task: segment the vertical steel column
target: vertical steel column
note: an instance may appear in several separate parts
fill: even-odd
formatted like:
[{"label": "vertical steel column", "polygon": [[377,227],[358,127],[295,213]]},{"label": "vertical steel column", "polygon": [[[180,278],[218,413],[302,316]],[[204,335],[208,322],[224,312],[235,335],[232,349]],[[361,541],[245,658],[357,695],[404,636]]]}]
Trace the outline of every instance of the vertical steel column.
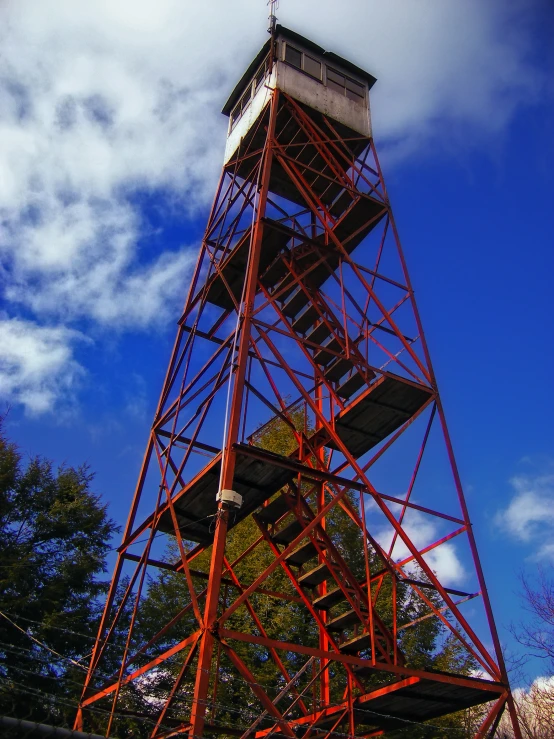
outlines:
[{"label": "vertical steel column", "polygon": [[[238,317],[240,333],[226,439],[222,458],[221,489],[232,489],[235,464],[235,453],[232,449],[238,438],[250,339],[252,314],[256,290],[260,255],[263,233],[263,218],[265,213],[273,153],[273,142],[280,94],[275,90],[272,96],[269,123],[264,152],[258,203],[253,227],[243,303],[240,307],[243,315]],[[217,613],[228,522],[228,510],[220,500],[215,526],[215,532],[210,567],[210,573],[204,613],[203,633],[200,646],[190,725],[190,737],[201,737],[203,732],[214,640],[217,633]],[[231,374],[228,382],[232,382]]]}]

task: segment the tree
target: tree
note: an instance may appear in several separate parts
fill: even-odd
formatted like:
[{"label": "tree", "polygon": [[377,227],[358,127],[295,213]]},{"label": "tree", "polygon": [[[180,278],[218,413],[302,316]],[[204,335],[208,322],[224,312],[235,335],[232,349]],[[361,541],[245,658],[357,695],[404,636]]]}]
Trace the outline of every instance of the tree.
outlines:
[{"label": "tree", "polygon": [[[475,661],[437,618],[431,617],[431,610],[409,585],[399,581],[397,585],[397,618],[400,628],[399,643],[409,665],[421,669],[435,669],[470,674],[476,667]],[[173,617],[191,600],[183,574],[162,570],[149,584],[145,598],[141,603],[134,638],[137,647]],[[273,638],[294,641],[295,633],[302,633],[302,643],[318,647],[318,632],[306,609],[294,601],[280,600],[255,591],[248,600]],[[216,703],[208,708],[208,723],[236,726],[237,730],[260,712],[250,688],[227,663],[224,651],[220,649],[217,658],[228,673],[229,679],[218,681]],[[335,505],[326,518],[326,531],[358,580],[365,579],[364,549],[361,531],[353,526],[349,517],[341,507]],[[233,645],[240,658],[246,663],[258,681],[276,695],[286,682],[274,660],[268,657],[267,649],[240,641]],[[390,735],[396,737],[439,737],[436,726],[444,727],[444,737],[468,737],[476,717],[463,712],[442,720],[432,721],[432,728],[411,725]],[[294,452],[296,441],[290,426],[278,417],[254,434],[251,442],[270,451],[286,456]],[[249,585],[275,558],[266,544],[257,547],[233,569],[241,584]],[[260,532],[252,518],[248,517],[227,533],[226,556],[230,563],[258,538]],[[153,709],[156,697],[163,698],[167,695],[184,659],[178,655],[174,661],[166,660],[163,668],[147,687]],[[183,639],[196,628],[193,614],[190,609],[156,645],[160,651]],[[393,619],[390,578],[384,578],[377,602],[377,609],[383,622],[390,627]],[[226,628],[247,633],[256,626],[245,607],[235,611],[226,623]],[[281,568],[277,568],[264,583],[264,589],[276,592],[292,592],[287,577]],[[190,705],[193,684],[184,683],[170,713],[176,717]],[[295,654],[286,654],[283,658],[290,675],[294,675],[305,661]],[[194,571],[209,573],[210,549],[194,559]],[[296,429],[303,429],[307,423],[303,413],[299,412],[292,419]],[[376,572],[383,567],[376,552],[372,552],[371,570]],[[178,548],[171,544],[166,561],[179,561]],[[436,592],[426,594],[440,609],[443,603]],[[359,502],[353,493],[348,500],[353,508],[358,508]],[[378,677],[367,680],[367,688],[379,685]],[[205,586],[206,580],[197,577],[197,593]],[[221,600],[221,609],[228,601],[224,585]],[[332,695],[330,700],[340,702],[343,694]],[[425,580],[423,573],[414,571],[414,578]],[[235,591],[230,587],[228,597],[236,597]]]},{"label": "tree", "polygon": [[[554,734],[554,678],[537,678],[528,689],[517,689],[513,695],[520,726],[524,739],[551,739]],[[513,739],[514,735],[508,716],[504,713],[496,736],[500,739]]]},{"label": "tree", "polygon": [[512,628],[512,632],[517,640],[527,651],[529,655],[543,659],[549,675],[554,675],[554,568],[550,568],[550,572],[539,566],[536,578],[532,580],[524,576],[520,577],[523,589],[522,596],[524,606],[531,616],[529,623],[522,623]]},{"label": "tree", "polygon": [[36,456],[25,465],[15,444],[9,441],[0,430],[0,710],[11,716],[51,722],[70,720],[74,713],[75,697],[80,693],[86,662],[93,645],[105,584],[98,579],[106,569],[106,556],[110,549],[110,539],[118,527],[108,516],[107,507],[91,489],[93,475],[87,467],[62,467],[56,471],[49,461]]},{"label": "tree", "polygon": [[[535,579],[521,576],[523,605],[532,618],[527,622],[512,626],[512,632],[516,639],[525,649],[527,655],[544,660],[545,676],[534,680],[528,688],[515,691],[514,698],[522,732],[525,739],[550,739],[554,734],[554,568],[547,569],[539,567]],[[499,737],[512,737],[511,727],[504,717],[498,732]]]}]

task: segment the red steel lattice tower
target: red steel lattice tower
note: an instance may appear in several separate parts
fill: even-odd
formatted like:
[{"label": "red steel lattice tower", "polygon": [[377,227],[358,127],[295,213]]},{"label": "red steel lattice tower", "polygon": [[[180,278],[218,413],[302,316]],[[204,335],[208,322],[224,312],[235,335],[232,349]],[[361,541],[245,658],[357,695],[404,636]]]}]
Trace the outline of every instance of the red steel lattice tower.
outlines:
[{"label": "red steel lattice tower", "polygon": [[[223,111],[230,117],[225,161],[154,420],[75,724],[81,728],[108,714],[106,737],[131,715],[143,717],[145,736],[336,737],[372,736],[429,722],[463,709],[479,710],[477,737],[492,736],[506,707],[518,738],[520,734],[473,534],[424,335],[371,133],[368,96],[375,79],[360,68],[278,25],[235,89]],[[429,623],[461,659],[458,674],[418,660],[409,640]],[[151,617],[153,584],[160,571],[175,590],[163,627]],[[466,590],[451,587],[464,564]],[[270,615],[289,607],[290,621]],[[479,667],[471,675],[462,663]]]}]

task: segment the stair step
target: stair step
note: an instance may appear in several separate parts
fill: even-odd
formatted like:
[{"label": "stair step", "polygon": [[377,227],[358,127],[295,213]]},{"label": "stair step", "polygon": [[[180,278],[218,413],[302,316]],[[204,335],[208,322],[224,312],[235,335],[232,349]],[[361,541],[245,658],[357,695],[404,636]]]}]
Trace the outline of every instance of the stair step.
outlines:
[{"label": "stair step", "polygon": [[352,360],[346,357],[336,357],[334,361],[327,367],[324,373],[327,380],[335,382],[341,379],[348,371],[352,369]]},{"label": "stair step", "polygon": [[[285,558],[286,562],[291,565],[301,566],[318,555],[318,551],[312,541],[307,541]],[[321,546],[325,549],[325,544],[321,541]]]},{"label": "stair step", "polygon": [[[297,519],[295,519],[272,535],[272,540],[276,543],[289,544],[301,533],[304,528]],[[306,519],[305,521],[306,525],[310,522]]]},{"label": "stair step", "polygon": [[311,303],[295,320],[292,325],[294,331],[299,334],[304,334],[313,324],[317,320],[319,315],[316,307]]},{"label": "stair step", "polygon": [[[319,597],[312,602],[313,607],[323,610],[328,610],[339,603],[347,600],[346,596],[341,588],[337,588]],[[355,595],[352,592],[352,597]]]},{"label": "stair step", "polygon": [[351,205],[352,201],[352,195],[349,190],[345,190],[337,197],[329,208],[329,212],[336,218],[341,216],[347,209]]},{"label": "stair step", "polygon": [[[339,632],[350,626],[361,623],[358,615],[355,610],[352,609],[334,618],[327,622],[326,627],[329,631]],[[364,615],[368,615],[365,611]]]},{"label": "stair step", "polygon": [[360,388],[368,384],[362,374],[358,372],[354,372],[350,377],[343,381],[341,385],[336,390],[337,395],[341,397],[347,398],[354,394]]},{"label": "stair step", "polygon": [[341,347],[337,338],[333,337],[328,343],[314,354],[314,360],[316,363],[324,366],[333,360],[337,358],[336,354],[332,354],[331,352],[341,352]]},{"label": "stair step", "polygon": [[279,256],[265,271],[261,277],[262,282],[268,289],[274,288],[289,272],[289,271],[282,258]]},{"label": "stair step", "polygon": [[371,644],[370,634],[366,633],[363,633],[339,645],[339,649],[341,652],[350,654],[359,652],[370,648]]},{"label": "stair step", "polygon": [[278,300],[282,303],[280,304],[286,303],[287,299],[294,293],[297,288],[297,284],[295,282],[291,281],[288,287],[281,285],[281,288],[284,288],[280,294]]},{"label": "stair step", "polygon": [[290,496],[284,494],[280,494],[266,506],[263,506],[258,514],[258,518],[267,523],[273,524],[277,522],[284,514],[290,510],[289,503],[294,506],[294,499]]},{"label": "stair step", "polygon": [[331,573],[326,563],[322,563],[299,578],[299,584],[303,587],[313,588],[324,582],[331,577]]},{"label": "stair step", "polygon": [[282,312],[287,316],[291,318],[296,317],[299,312],[310,300],[302,288],[298,288],[286,301],[282,307]]},{"label": "stair step", "polygon": [[353,666],[353,671],[357,676],[364,677],[368,678],[373,676],[378,670],[378,668],[364,665],[365,666]]},{"label": "stair step", "polygon": [[331,330],[325,322],[321,321],[306,336],[306,340],[314,343],[320,345],[331,335]]}]

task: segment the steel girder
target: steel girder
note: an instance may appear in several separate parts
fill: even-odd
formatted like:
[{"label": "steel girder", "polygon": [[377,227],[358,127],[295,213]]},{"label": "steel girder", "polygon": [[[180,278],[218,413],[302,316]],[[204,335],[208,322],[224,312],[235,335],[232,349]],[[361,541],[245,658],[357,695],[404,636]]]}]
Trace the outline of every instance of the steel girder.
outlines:
[{"label": "steel girder", "polygon": [[[446,422],[407,269],[373,141],[362,137],[274,89],[262,113],[222,173],[182,315],[94,649],[76,723],[81,729],[96,709],[108,713],[107,737],[128,714],[142,716],[151,736],[331,737],[376,736],[393,729],[436,720],[449,712],[486,704],[476,737],[490,736],[507,704],[520,737],[503,659]],[[481,671],[480,678],[417,667],[403,647],[423,622],[436,624]],[[162,572],[181,586],[172,611],[149,627],[145,608],[151,593],[150,575]],[[284,604],[305,629],[292,632],[263,613],[262,603]],[[244,496],[240,511],[216,502],[216,493],[231,488]],[[461,591],[448,583],[447,564],[462,569],[471,588]],[[285,449],[263,442],[277,430],[285,436]],[[228,704],[236,684],[245,705]],[[357,557],[343,543],[356,541]],[[341,535],[331,523],[340,514]]]}]

